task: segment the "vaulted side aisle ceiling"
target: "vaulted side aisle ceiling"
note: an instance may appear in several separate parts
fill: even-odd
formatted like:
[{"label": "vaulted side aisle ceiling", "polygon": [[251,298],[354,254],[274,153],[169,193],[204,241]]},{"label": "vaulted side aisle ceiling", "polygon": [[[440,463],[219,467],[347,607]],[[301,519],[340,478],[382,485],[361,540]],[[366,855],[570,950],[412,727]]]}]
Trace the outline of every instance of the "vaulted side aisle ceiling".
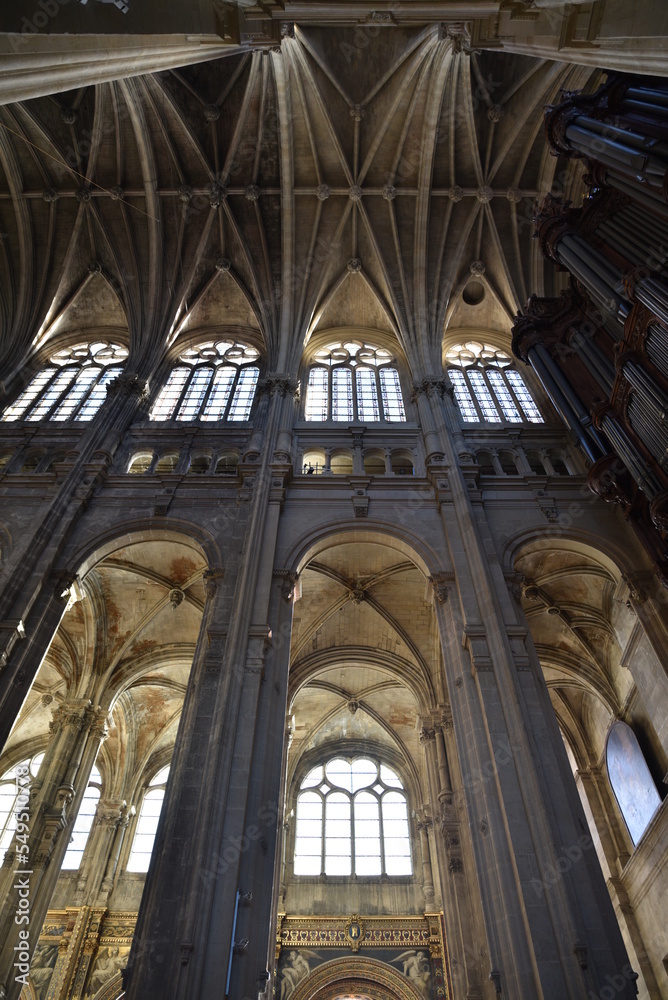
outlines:
[{"label": "vaulted side aisle ceiling", "polygon": [[[37,347],[75,330],[128,330],[136,369],[185,331],[224,325],[266,343],[270,368],[289,370],[314,331],[354,323],[397,334],[415,373],[439,369],[444,324],[503,326],[532,291],[550,294],[555,282],[531,237],[534,200],[554,184],[567,194],[579,191],[579,176],[548,155],[542,132],[542,108],[565,89],[594,86],[599,72],[555,62],[492,52],[465,54],[434,27],[380,29],[363,44],[352,29],[297,28],[277,52],[239,53],[211,62],[0,108],[0,310],[5,368],[14,369]],[[485,301],[469,324],[459,298],[474,262],[483,262]]]}]

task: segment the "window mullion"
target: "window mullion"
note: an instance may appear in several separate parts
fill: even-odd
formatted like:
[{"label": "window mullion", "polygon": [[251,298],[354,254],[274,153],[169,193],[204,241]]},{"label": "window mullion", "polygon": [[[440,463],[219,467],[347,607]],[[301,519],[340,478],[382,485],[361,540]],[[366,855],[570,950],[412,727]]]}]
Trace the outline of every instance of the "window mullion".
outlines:
[{"label": "window mullion", "polygon": [[[40,415],[39,422],[49,420],[51,415],[65,399],[74,383],[78,373],[74,368],[74,374],[60,394],[48,409]],[[57,370],[53,379],[50,380],[46,388],[41,392],[31,408],[24,416],[27,419],[35,409],[37,409],[45,395],[53,383],[63,371],[69,370],[66,366]]]},{"label": "window mullion", "polygon": [[480,422],[485,422],[486,418],[483,412],[474,386],[469,377],[468,370],[464,370],[464,376],[466,380],[466,383],[472,398]]},{"label": "window mullion", "polygon": [[510,381],[506,376],[505,369],[502,373],[503,380],[509,391],[521,415],[524,423],[528,419],[524,408]]},{"label": "window mullion", "polygon": [[331,366],[327,369],[328,373],[328,388],[327,411],[327,419],[332,421],[333,405],[333,369]]},{"label": "window mullion", "polygon": [[201,403],[199,411],[196,419],[198,419],[205,413],[209,398],[213,391],[216,384],[216,377],[221,364],[213,364],[213,373],[206,391]]},{"label": "window mullion", "polygon": [[479,366],[478,370],[482,373],[483,379],[495,407],[500,417],[503,424],[506,425],[510,423],[504,411],[501,401],[497,395],[496,391],[488,376],[488,367]]},{"label": "window mullion", "polygon": [[355,795],[350,795],[351,807],[350,811],[351,821],[350,831],[351,845],[351,875],[357,878],[356,861],[356,843],[355,822],[356,818],[355,809]]},{"label": "window mullion", "polygon": [[[76,406],[68,419],[71,420],[75,420],[78,414],[101,379],[105,375],[106,368],[101,367],[96,378],[93,380]],[[74,386],[76,383],[76,378],[75,380]]]},{"label": "window mullion", "polygon": [[352,406],[353,418],[353,422],[359,421],[358,412],[357,383],[357,369],[350,367],[351,375]]},{"label": "window mullion", "polygon": [[383,814],[382,803],[382,796],[377,796],[379,823],[380,840],[381,862],[381,875],[387,874],[385,858],[385,838]]},{"label": "window mullion", "polygon": [[319,792],[321,799],[321,876],[325,875],[326,855],[327,825],[327,818],[326,797]]},{"label": "window mullion", "polygon": [[195,376],[197,369],[196,367],[192,367],[189,375],[186,379],[180,395],[174,406],[170,420],[170,422],[176,422],[178,413],[192,381]]},{"label": "window mullion", "polygon": [[[220,419],[222,420],[226,420],[233,402],[240,378],[242,369],[237,366],[235,375],[229,393],[227,402],[223,413]],[[212,385],[215,380],[215,372],[212,381]]]}]

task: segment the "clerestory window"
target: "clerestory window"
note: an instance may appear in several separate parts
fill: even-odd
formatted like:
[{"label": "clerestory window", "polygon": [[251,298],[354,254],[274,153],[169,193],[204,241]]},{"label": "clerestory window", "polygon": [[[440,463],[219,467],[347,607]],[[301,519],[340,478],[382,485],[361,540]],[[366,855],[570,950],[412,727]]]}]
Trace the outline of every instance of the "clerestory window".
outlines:
[{"label": "clerestory window", "polygon": [[378,760],[367,757],[346,758],[336,757],[311,769],[301,783],[296,806],[296,827],[294,869],[295,875],[318,876],[405,876],[412,874],[411,850],[406,797],[401,780],[393,770]]},{"label": "clerestory window", "polygon": [[127,348],[114,343],[98,341],[93,343],[82,343],[60,350],[52,355],[47,366],[35,376],[15,401],[4,410],[1,418],[3,422],[25,421],[36,422],[45,420],[58,422],[69,421],[86,421],[93,418],[106,398],[107,387],[111,381],[121,374],[128,352]]},{"label": "clerestory window", "polygon": [[485,343],[473,341],[454,345],[446,352],[446,364],[462,419],[466,423],[486,422],[491,423],[544,423],[543,418],[521,374],[516,370],[512,357],[502,350]]},{"label": "clerestory window", "polygon": [[101,794],[102,782],[99,770],[94,766],[91,771],[89,782],[83,797],[72,832],[70,841],[62,863],[62,870],[78,870],[82,862],[84,851],[90,835],[94,819]]},{"label": "clerestory window", "polygon": [[180,355],[178,365],[172,369],[151,410],[150,419],[156,421],[175,420],[179,422],[208,421],[245,421],[249,419],[256,391],[260,370],[258,365],[259,351],[254,347],[230,341],[211,341],[186,350]]},{"label": "clerestory window", "polygon": [[357,341],[332,343],[316,351],[313,364],[310,369],[306,395],[305,420],[312,421],[405,422],[406,415],[396,361],[388,350]]},{"label": "clerestory window", "polygon": [[143,798],[137,821],[133,840],[126,871],[132,872],[147,873],[154,845],[169,772],[169,766],[161,768],[151,780]]}]

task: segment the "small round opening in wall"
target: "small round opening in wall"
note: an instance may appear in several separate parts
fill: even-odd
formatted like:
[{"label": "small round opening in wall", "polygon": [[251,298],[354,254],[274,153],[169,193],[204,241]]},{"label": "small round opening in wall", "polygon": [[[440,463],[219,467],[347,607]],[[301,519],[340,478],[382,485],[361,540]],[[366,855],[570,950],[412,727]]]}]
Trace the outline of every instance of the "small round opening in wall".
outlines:
[{"label": "small round opening in wall", "polygon": [[462,294],[464,302],[468,305],[477,305],[481,303],[485,296],[485,289],[483,284],[478,281],[470,281],[465,287]]}]

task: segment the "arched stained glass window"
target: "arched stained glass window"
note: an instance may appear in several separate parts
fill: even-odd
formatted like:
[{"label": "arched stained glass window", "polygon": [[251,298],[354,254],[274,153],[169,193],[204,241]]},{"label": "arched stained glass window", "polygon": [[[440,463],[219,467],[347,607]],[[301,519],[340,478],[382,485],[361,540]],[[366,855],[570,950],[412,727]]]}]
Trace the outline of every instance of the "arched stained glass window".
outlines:
[{"label": "arched stained glass window", "polygon": [[152,778],[144,795],[138,817],[127,867],[127,871],[131,872],[146,873],[148,870],[157,831],[158,823],[164,798],[166,785],[169,773],[169,766],[165,766]]},{"label": "arched stained glass window", "polygon": [[405,422],[406,415],[396,361],[388,350],[357,341],[331,343],[315,353],[313,365],[310,370],[306,395],[305,419],[309,421],[324,421],[351,422],[357,420],[365,422]]},{"label": "arched stained glass window", "polygon": [[81,864],[85,848],[89,838],[101,793],[101,776],[99,770],[94,766],[91,772],[88,785],[83,797],[72,832],[70,842],[64,857],[62,865],[62,870],[78,870]]},{"label": "arched stained glass window", "polygon": [[211,341],[186,350],[180,355],[179,364],[171,372],[156,400],[150,414],[150,420],[203,421],[244,421],[249,419],[259,377],[259,351],[254,347],[229,341]]},{"label": "arched stained glass window", "polygon": [[29,803],[29,790],[31,781],[36,777],[44,756],[42,752],[30,758],[24,759],[5,772],[0,779],[0,859],[8,849],[17,828],[17,818],[27,810]]},{"label": "arched stained glass window", "polygon": [[84,421],[92,419],[106,398],[107,385],[121,373],[128,354],[128,349],[115,343],[103,342],[78,344],[61,350],[52,355],[46,368],[37,374],[16,400],[3,411],[2,422],[26,421],[33,422],[45,420],[61,422],[73,420]]},{"label": "arched stained glass window", "polygon": [[372,758],[360,757],[349,759],[337,757],[311,769],[302,781],[297,801],[294,870],[296,875],[358,876],[367,877],[412,875],[412,866],[407,803],[401,780],[392,769]]},{"label": "arched stained glass window", "polygon": [[634,732],[625,722],[617,721],[612,726],[609,732],[606,745],[606,761],[609,779],[618,804],[634,845],[638,844],[660,804],[661,800]]},{"label": "arched stained glass window", "polygon": [[543,418],[521,374],[513,366],[515,361],[506,353],[488,344],[473,341],[454,345],[447,351],[446,361],[455,396],[464,423],[477,423],[482,421],[490,423],[544,423]]}]

